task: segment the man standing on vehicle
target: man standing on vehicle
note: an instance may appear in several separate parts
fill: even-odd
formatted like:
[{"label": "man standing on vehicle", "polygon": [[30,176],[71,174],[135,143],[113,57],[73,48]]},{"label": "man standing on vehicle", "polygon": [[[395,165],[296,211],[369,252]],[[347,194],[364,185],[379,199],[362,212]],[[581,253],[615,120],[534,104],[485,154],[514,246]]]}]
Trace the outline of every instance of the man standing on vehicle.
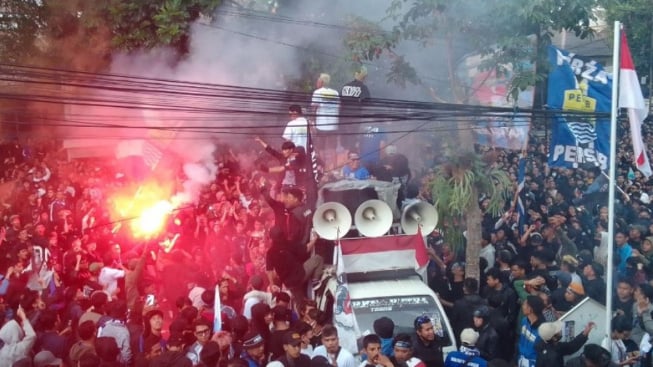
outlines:
[{"label": "man standing on vehicle", "polygon": [[444,361],[441,340],[436,336],[433,323],[430,317],[425,315],[416,318],[414,322],[415,334],[413,337],[414,357],[418,358],[424,362],[427,367],[444,367]]}]

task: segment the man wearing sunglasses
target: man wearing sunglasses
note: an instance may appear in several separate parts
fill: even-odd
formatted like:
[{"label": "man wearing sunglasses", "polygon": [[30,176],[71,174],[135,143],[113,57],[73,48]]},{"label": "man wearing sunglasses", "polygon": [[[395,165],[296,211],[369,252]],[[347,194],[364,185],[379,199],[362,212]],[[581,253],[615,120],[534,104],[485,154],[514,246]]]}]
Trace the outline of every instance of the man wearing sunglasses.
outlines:
[{"label": "man wearing sunglasses", "polygon": [[441,341],[436,335],[433,322],[430,317],[425,315],[416,318],[414,322],[415,334],[413,337],[413,356],[419,359],[425,363],[427,367],[444,367],[444,360]]},{"label": "man wearing sunglasses", "polygon": [[194,334],[197,341],[191,345],[188,350],[186,357],[192,361],[193,366],[197,365],[200,361],[200,354],[202,349],[208,342],[211,338],[212,332],[212,326],[210,322],[204,319],[198,319],[194,324]]}]

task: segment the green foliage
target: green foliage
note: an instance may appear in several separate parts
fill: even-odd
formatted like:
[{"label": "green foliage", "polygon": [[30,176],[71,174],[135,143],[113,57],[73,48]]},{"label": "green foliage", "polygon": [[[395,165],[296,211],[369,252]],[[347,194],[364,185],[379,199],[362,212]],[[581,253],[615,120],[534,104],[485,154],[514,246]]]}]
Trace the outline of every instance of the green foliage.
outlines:
[{"label": "green foliage", "polygon": [[[519,89],[523,89],[542,78],[533,74],[532,68],[526,66],[523,61],[536,62],[545,58],[545,50],[556,31],[567,30],[584,39],[593,35],[589,23],[595,19],[594,10],[601,0],[537,0],[531,1],[509,0],[488,0],[481,2],[474,0],[394,0],[387,10],[388,18],[395,21],[396,25],[390,33],[376,30],[365,20],[355,19],[346,43],[347,47],[362,60],[375,60],[385,53],[393,54],[402,40],[416,41],[426,48],[444,40],[450,45],[465,45],[466,47],[456,47],[455,54],[453,48],[437,50],[433,58],[445,59],[450,66],[464,54],[477,53],[485,56],[484,70],[495,69],[499,75],[506,70],[512,70],[518,79],[513,85],[515,96]],[[391,71],[393,75],[387,79],[401,83],[416,78],[417,74],[406,60],[398,58],[401,62]],[[546,74],[546,69],[538,68],[537,73]]]},{"label": "green foliage", "polygon": [[106,9],[113,33],[112,44],[114,48],[123,50],[146,49],[161,46],[170,46],[182,53],[188,52],[187,46],[188,36],[191,23],[199,18],[201,14],[211,14],[220,5],[220,0],[167,0],[158,2],[113,0],[109,0]]},{"label": "green foliage", "polygon": [[[172,47],[182,54],[188,52],[188,40],[191,23],[204,15],[211,15],[220,3],[220,0],[160,0],[154,1],[132,0],[69,0],[65,1],[47,0],[6,0],[2,2],[3,15],[0,19],[0,50],[3,60],[16,62],[29,60],[54,59],[65,62],[67,58],[74,57],[101,60],[115,50],[127,51],[165,46]],[[71,53],[75,56],[67,56],[62,53]]]},{"label": "green foliage", "polygon": [[22,59],[27,58],[34,57],[38,54],[38,50],[36,42],[39,33],[38,30],[44,24],[43,9],[38,0],[6,0],[1,2],[2,6],[0,21],[0,57],[3,62],[15,63]]},{"label": "green foliage", "polygon": [[447,163],[437,167],[435,178],[431,185],[431,190],[442,226],[449,229],[447,233],[447,240],[459,248],[463,239],[456,235],[468,227],[464,224],[464,218],[473,205],[478,205],[474,192],[484,193],[491,199],[487,211],[494,216],[499,216],[503,210],[506,200],[510,199],[512,194],[512,184],[508,175],[503,171],[488,165],[480,159],[475,152],[453,152],[448,155],[449,159]]},{"label": "green foliage", "polygon": [[608,24],[618,21],[622,22],[628,37],[628,42],[634,61],[639,76],[650,75],[653,51],[652,50],[653,45],[651,40],[653,29],[653,3],[649,0],[610,0],[605,8],[606,18]]}]

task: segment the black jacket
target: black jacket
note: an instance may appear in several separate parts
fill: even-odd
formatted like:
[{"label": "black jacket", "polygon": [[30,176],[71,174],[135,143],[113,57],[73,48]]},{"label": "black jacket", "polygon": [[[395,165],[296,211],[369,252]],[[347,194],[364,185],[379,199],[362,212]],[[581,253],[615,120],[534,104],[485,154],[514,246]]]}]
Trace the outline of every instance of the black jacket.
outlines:
[{"label": "black jacket", "polygon": [[487,301],[476,294],[467,294],[461,299],[454,302],[452,313],[450,320],[456,339],[459,340],[460,332],[466,328],[473,328],[473,312],[482,305],[487,305]]},{"label": "black jacket", "polygon": [[581,333],[569,342],[546,343],[542,341],[538,342],[535,346],[535,349],[538,353],[536,364],[536,367],[564,366],[564,356],[573,354],[581,348],[588,340],[587,336]]},{"label": "black jacket", "polygon": [[478,331],[479,337],[476,343],[476,347],[480,350],[481,356],[484,360],[489,361],[499,357],[498,352],[499,340],[499,336],[496,330],[486,322],[486,324]]},{"label": "black jacket", "polygon": [[304,354],[300,354],[299,358],[293,359],[289,358],[285,355],[279,358],[278,361],[282,363],[285,367],[310,367],[311,363],[311,358]]}]

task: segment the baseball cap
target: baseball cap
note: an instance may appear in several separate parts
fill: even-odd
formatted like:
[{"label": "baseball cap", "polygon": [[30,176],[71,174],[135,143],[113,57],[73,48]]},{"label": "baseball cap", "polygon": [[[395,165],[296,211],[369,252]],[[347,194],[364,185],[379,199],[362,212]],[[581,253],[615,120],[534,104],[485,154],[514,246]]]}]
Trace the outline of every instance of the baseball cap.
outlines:
[{"label": "baseball cap", "polygon": [[536,232],[535,232],[530,235],[530,240],[533,245],[538,245],[543,243],[543,237],[540,233]]},{"label": "baseball cap", "polygon": [[488,307],[486,306],[481,306],[478,308],[473,312],[473,316],[481,318],[486,319],[490,316],[490,311]]},{"label": "baseball cap", "polygon": [[352,160],[358,160],[360,159],[360,155],[356,153],[349,153],[349,159]]},{"label": "baseball cap", "polygon": [[184,335],[175,333],[170,336],[166,343],[169,346],[174,347],[178,346],[179,347],[183,345],[185,341],[183,336]]},{"label": "baseball cap", "polygon": [[33,359],[33,363],[35,367],[56,366],[60,366],[62,363],[62,359],[56,358],[52,352],[47,350],[43,350],[35,355]]},{"label": "baseball cap", "polygon": [[585,295],[585,292],[583,287],[582,284],[575,282],[571,282],[573,283],[570,283],[567,289],[569,291],[579,296],[581,296]]},{"label": "baseball cap", "polygon": [[474,346],[478,340],[479,336],[478,332],[477,332],[470,328],[466,328],[461,332],[460,339],[463,344],[466,344],[470,346]]},{"label": "baseball cap", "polygon": [[250,332],[246,333],[243,339],[243,344],[242,344],[244,348],[252,348],[257,347],[263,344],[264,340],[262,336],[256,332],[252,331],[248,331]]},{"label": "baseball cap", "polygon": [[301,338],[300,334],[294,331],[289,331],[283,335],[283,344],[296,345],[294,346],[302,344],[301,343]]},{"label": "baseball cap", "polygon": [[562,331],[563,325],[559,320],[554,322],[546,322],[541,324],[538,328],[538,332],[541,338],[546,342],[550,341],[554,336]]}]

